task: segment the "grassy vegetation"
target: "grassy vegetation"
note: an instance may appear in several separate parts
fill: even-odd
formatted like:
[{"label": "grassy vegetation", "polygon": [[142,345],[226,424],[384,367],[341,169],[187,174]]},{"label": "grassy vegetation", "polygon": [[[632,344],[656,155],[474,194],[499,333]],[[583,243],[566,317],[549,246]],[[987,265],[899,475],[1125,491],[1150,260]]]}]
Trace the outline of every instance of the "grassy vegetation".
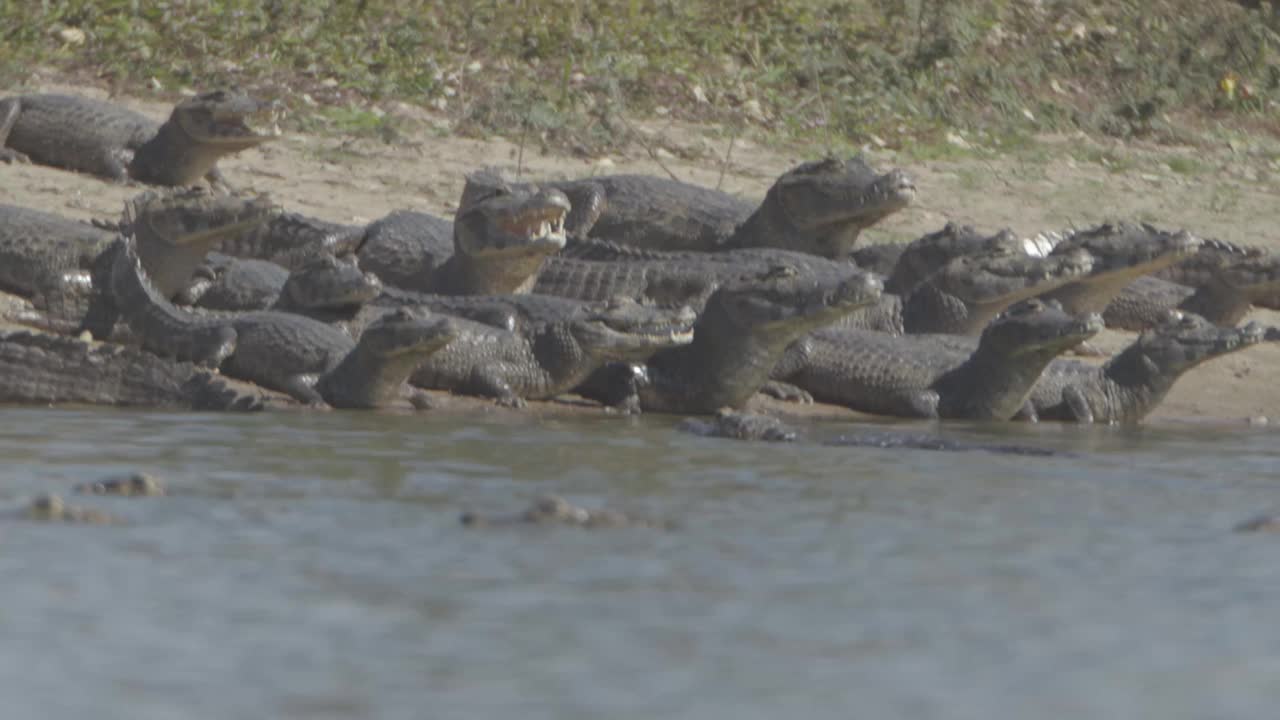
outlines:
[{"label": "grassy vegetation", "polygon": [[386,111],[400,101],[444,115],[459,133],[524,135],[589,154],[629,140],[632,117],[660,117],[723,124],[728,132],[747,132],[836,149],[868,143],[889,147],[945,146],[949,132],[991,147],[1040,132],[1082,129],[1090,133],[1186,140],[1219,125],[1280,136],[1280,17],[1269,8],[1199,0],[752,0],[477,0],[468,4],[444,0],[69,0],[36,3],[0,0],[0,85],[20,85],[35,67],[136,92],[152,78],[167,91],[231,84],[260,89],[286,99],[299,119],[394,137]]}]

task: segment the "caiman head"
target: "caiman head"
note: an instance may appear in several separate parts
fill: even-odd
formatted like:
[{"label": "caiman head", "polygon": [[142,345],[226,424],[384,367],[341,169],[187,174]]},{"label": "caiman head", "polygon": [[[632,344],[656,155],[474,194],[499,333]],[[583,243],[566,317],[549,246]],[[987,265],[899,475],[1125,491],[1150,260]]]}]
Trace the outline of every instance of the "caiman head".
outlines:
[{"label": "caiman head", "polygon": [[1057,301],[1032,298],[1013,304],[995,317],[984,330],[979,341],[980,352],[992,352],[1005,357],[1035,356],[1042,358],[1053,357],[1087,340],[1104,328],[1103,318],[1097,312],[1079,316],[1068,314]]},{"label": "caiman head", "polygon": [[693,328],[697,315],[691,307],[667,308],[641,304],[630,298],[618,297],[607,302],[590,306],[582,315],[573,319],[570,324],[570,331],[580,345],[610,360],[621,361],[642,361],[660,350],[690,343],[693,338]]},{"label": "caiman head", "polygon": [[951,261],[964,255],[978,253],[990,247],[1007,245],[1012,242],[1011,233],[1004,231],[992,236],[983,235],[971,226],[947,223],[943,229],[923,236],[909,243],[898,256],[885,282],[885,291],[905,295],[909,293]]},{"label": "caiman head", "polygon": [[1247,348],[1266,339],[1266,330],[1254,321],[1240,327],[1220,327],[1193,313],[1171,310],[1159,324],[1141,334],[1126,354],[1133,352],[1140,353],[1143,366],[1159,375],[1175,377],[1211,359]]},{"label": "caiman head", "polygon": [[[856,309],[877,302],[884,286],[877,276],[856,269],[850,264],[847,271],[834,270],[800,269],[790,264],[777,264],[761,272],[738,277],[722,285],[711,295],[694,331],[699,334],[705,326],[727,322],[733,334],[748,334],[760,342],[787,344],[807,331],[830,324]],[[729,328],[721,327],[716,334],[723,334]]]},{"label": "caiman head", "polygon": [[1244,253],[1225,256],[1220,264],[1212,270],[1215,280],[1243,294],[1256,304],[1275,304],[1273,298],[1280,294],[1280,256],[1259,250]]},{"label": "caiman head", "polygon": [[235,153],[280,137],[281,133],[278,124],[281,106],[274,102],[264,102],[238,92],[223,90],[216,90],[189,98],[177,104],[171,114],[170,123],[181,129],[184,134],[198,145],[214,146],[220,156]]},{"label": "caiman head", "polygon": [[982,249],[956,258],[947,263],[926,282],[948,296],[957,298],[968,306],[972,317],[979,317],[985,314],[988,319],[997,311],[1017,301],[1038,295],[1088,275],[1093,268],[1093,258],[1087,251],[1077,248],[1062,253],[1039,257],[1027,254],[1021,242],[1011,232],[1003,232],[984,241]]},{"label": "caiman head", "polygon": [[570,208],[569,199],[561,192],[552,188],[542,189],[535,185],[511,185],[488,171],[469,175],[461,204],[455,215],[454,237],[455,251],[472,257],[487,258],[551,254],[563,248],[566,242],[564,220]]},{"label": "caiman head", "polygon": [[372,273],[362,271],[355,256],[349,255],[339,258],[327,253],[323,253],[310,259],[291,272],[281,291],[281,304],[291,309],[338,310],[357,308],[371,301],[382,292],[383,286],[379,278]]},{"label": "caiman head", "polygon": [[464,277],[470,294],[502,294],[525,291],[532,285],[535,275],[546,257],[562,249],[566,243],[565,222],[570,206],[567,196],[558,190],[530,185],[510,185],[492,172],[484,171],[468,176],[460,205],[455,217],[453,234],[455,247],[454,264]]},{"label": "caiman head", "polygon": [[1123,223],[1107,224],[1069,234],[1053,248],[1049,255],[1069,253],[1073,248],[1083,248],[1093,257],[1092,277],[1121,273],[1133,277],[1154,272],[1188,257],[1197,251],[1203,243],[1201,239],[1185,231],[1165,232],[1145,223]]},{"label": "caiman head", "polygon": [[268,220],[280,210],[267,195],[246,192],[218,195],[197,187],[145,192],[127,201],[121,223],[121,232],[133,237],[143,267],[159,291],[167,297],[172,297],[183,289],[205,256],[224,239],[252,228]]},{"label": "caiman head", "polygon": [[[851,250],[861,231],[907,206],[914,198],[916,190],[913,181],[901,170],[895,169],[882,174],[873,169],[860,156],[845,160],[830,158],[801,164],[781,176],[770,189],[760,211],[777,215],[771,224],[779,242],[785,242],[787,248],[832,258],[846,255]],[[771,244],[766,237],[760,244]]]},{"label": "caiman head", "polygon": [[1059,301],[1069,313],[1101,312],[1134,278],[1165,268],[1196,253],[1204,241],[1184,231],[1172,233],[1161,231],[1147,224],[1118,223],[1100,225],[1094,228],[1062,235],[1046,258],[1050,258],[1085,251],[1093,258],[1091,271],[1087,276],[1073,281],[1049,293],[1048,297]]},{"label": "caiman head", "polygon": [[446,316],[431,313],[423,308],[402,307],[387,313],[372,322],[364,329],[359,341],[362,351],[384,358],[409,354],[428,354],[442,348],[458,335],[459,329],[456,323]]}]

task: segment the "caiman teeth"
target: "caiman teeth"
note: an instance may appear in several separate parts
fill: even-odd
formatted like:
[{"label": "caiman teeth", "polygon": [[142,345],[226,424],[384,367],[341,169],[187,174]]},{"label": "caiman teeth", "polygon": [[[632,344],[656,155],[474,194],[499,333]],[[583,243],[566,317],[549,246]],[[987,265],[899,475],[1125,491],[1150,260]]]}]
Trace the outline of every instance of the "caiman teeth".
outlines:
[{"label": "caiman teeth", "polygon": [[517,218],[501,223],[502,229],[508,233],[534,239],[557,236],[563,234],[564,220],[565,214],[562,209],[554,208],[526,212]]}]

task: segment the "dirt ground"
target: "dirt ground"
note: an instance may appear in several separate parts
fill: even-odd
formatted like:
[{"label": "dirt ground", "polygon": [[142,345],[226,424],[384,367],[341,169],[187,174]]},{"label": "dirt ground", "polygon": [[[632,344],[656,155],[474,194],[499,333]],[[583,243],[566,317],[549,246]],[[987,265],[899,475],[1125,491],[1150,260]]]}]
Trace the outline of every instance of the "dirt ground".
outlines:
[{"label": "dirt ground", "polygon": [[[905,241],[955,220],[992,231],[1006,226],[1021,234],[1117,219],[1144,220],[1165,228],[1184,228],[1203,236],[1280,249],[1279,162],[1241,142],[1194,148],[1096,142],[1080,136],[1041,137],[1030,147],[997,158],[941,152],[938,160],[873,147],[867,152],[874,167],[902,167],[916,180],[917,203],[863,235],[867,242]],[[807,156],[736,138],[727,164],[722,160],[730,143],[718,129],[657,122],[635,123],[649,140],[623,153],[597,159],[541,152],[533,142],[522,151],[506,139],[480,140],[454,137],[428,114],[404,105],[392,108],[416,128],[389,143],[377,138],[294,134],[219,164],[232,184],[268,192],[287,209],[337,222],[367,222],[395,209],[410,208],[450,216],[467,172],[483,166],[497,166],[528,179],[576,177],[605,173],[632,172],[675,175],[681,180],[714,186],[748,198],[760,198],[775,177]],[[1266,343],[1194,369],[1182,378],[1151,420],[1237,421],[1280,415],[1280,344]],[[140,189],[40,166],[0,164],[0,203],[20,204],[83,219],[117,217],[124,200]],[[171,104],[124,98],[119,101],[160,120]],[[1132,334],[1107,331],[1097,344],[1111,351],[1131,341]],[[47,86],[22,91],[59,91],[106,97],[98,88]],[[1251,319],[1280,325],[1280,313],[1257,310]],[[968,141],[955,136],[956,147]]]}]

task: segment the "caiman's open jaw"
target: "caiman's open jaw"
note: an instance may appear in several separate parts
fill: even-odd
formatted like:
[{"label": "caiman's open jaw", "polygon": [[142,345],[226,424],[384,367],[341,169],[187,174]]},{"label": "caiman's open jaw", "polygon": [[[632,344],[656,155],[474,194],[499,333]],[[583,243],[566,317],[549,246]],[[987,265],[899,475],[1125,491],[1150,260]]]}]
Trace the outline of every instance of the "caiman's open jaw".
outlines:
[{"label": "caiman's open jaw", "polygon": [[666,309],[642,305],[628,298],[620,298],[611,301],[605,309],[590,314],[581,321],[580,332],[593,338],[592,342],[599,347],[607,348],[615,360],[642,359],[631,355],[637,352],[651,352],[657,349],[690,344],[694,336],[693,326],[697,318],[696,312],[688,306]]},{"label": "caiman's open jaw", "polygon": [[568,208],[557,205],[549,205],[545,207],[526,210],[498,220],[497,224],[501,231],[511,236],[527,239],[528,244],[553,244],[562,246],[566,243],[565,224]]},{"label": "caiman's open jaw", "polygon": [[260,101],[245,95],[234,94],[226,91],[212,91],[192,98],[178,105],[174,111],[174,115],[185,132],[191,137],[208,144],[214,144],[237,150],[246,149],[279,137],[282,133],[278,124],[283,115],[283,108],[279,103]]},{"label": "caiman's open jaw", "polygon": [[455,223],[455,244],[458,251],[476,257],[497,257],[550,254],[563,248],[566,243],[565,220],[570,208],[568,197],[558,190],[548,189],[531,193],[524,191],[494,195],[478,201],[460,213]]}]

